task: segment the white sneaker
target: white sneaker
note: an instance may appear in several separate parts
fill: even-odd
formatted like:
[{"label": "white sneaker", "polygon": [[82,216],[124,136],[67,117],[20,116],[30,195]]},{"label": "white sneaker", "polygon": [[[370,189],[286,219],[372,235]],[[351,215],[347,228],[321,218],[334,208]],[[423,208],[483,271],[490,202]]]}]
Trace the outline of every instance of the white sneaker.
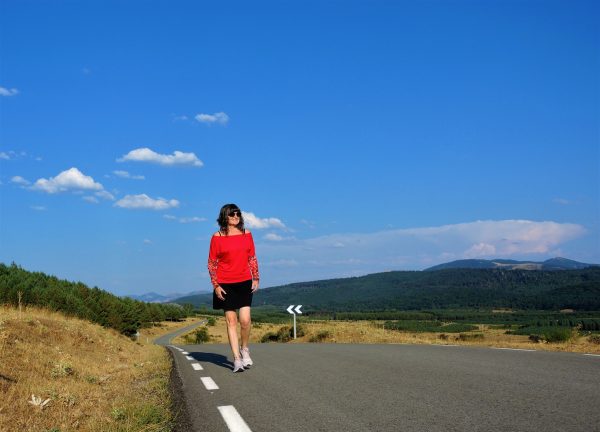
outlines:
[{"label": "white sneaker", "polygon": [[248,348],[242,348],[241,347],[240,352],[242,359],[243,367],[248,368],[253,365],[253,361],[250,357],[249,350]]},{"label": "white sneaker", "polygon": [[243,359],[234,359],[234,364],[233,371],[234,373],[239,372],[243,372],[244,370],[244,366],[242,360]]}]

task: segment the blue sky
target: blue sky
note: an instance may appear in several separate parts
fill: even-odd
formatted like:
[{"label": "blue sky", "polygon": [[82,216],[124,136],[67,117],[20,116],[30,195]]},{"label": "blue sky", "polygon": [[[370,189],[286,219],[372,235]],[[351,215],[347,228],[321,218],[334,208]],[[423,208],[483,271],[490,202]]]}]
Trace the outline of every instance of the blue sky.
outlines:
[{"label": "blue sky", "polygon": [[379,271],[419,269],[460,258],[548,259],[557,255],[586,262],[600,262],[600,80],[599,3],[591,1],[390,1],[145,2],[6,1],[0,4],[0,260],[122,294],[185,292],[211,289],[206,267],[209,240],[221,205],[232,201],[240,206],[255,237],[263,287],[290,282],[365,274]]}]

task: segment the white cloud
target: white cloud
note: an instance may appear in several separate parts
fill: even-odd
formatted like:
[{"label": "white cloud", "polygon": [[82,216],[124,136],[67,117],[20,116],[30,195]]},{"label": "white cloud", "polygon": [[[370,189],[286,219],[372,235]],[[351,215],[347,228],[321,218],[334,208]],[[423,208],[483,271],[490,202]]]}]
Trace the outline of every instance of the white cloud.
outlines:
[{"label": "white cloud", "polygon": [[188,165],[200,167],[203,166],[203,162],[197,158],[197,156],[193,153],[186,153],[179,151],[174,151],[172,155],[159,154],[148,148],[139,148],[131,151],[127,154],[117,160],[117,162],[133,161],[142,162],[154,163],[166,166],[184,165]]},{"label": "white cloud", "polygon": [[480,243],[474,244],[463,253],[463,257],[468,258],[477,258],[486,256],[491,257],[496,254],[496,248],[494,245],[481,242]]},{"label": "white cloud", "polygon": [[152,241],[148,239],[144,239],[143,242],[145,244],[152,244]]},{"label": "white cloud", "polygon": [[83,196],[82,199],[88,202],[96,204],[100,202],[99,201],[96,197],[92,196]]},{"label": "white cloud", "polygon": [[105,190],[101,190],[103,191],[96,192],[95,195],[102,198],[109,200],[114,200],[115,198],[111,193]]},{"label": "white cloud", "polygon": [[60,173],[56,177],[52,177],[49,179],[41,178],[37,180],[31,189],[44,191],[51,194],[71,190],[103,190],[103,186],[99,183],[95,182],[93,178],[85,175],[76,168],[73,167]]},{"label": "white cloud", "polygon": [[280,267],[284,268],[297,267],[299,264],[299,262],[293,259],[280,259],[278,260],[271,261],[267,261],[263,264],[268,267]]},{"label": "white cloud", "polygon": [[196,217],[182,217],[184,218],[180,218],[179,221],[181,223],[193,223],[202,222],[206,221],[206,218]]},{"label": "white cloud", "polygon": [[230,117],[226,113],[222,112],[218,112],[213,114],[206,114],[202,113],[195,116],[195,119],[199,122],[209,124],[213,124],[217,123],[223,125],[228,123]]},{"label": "white cloud", "polygon": [[206,218],[199,217],[193,216],[195,217],[185,217],[177,218],[176,216],[170,215],[164,215],[163,218],[170,220],[174,220],[184,224],[191,223],[195,223],[202,222],[206,221]]},{"label": "white cloud", "polygon": [[568,205],[572,202],[566,199],[560,198],[556,198],[552,201],[558,204],[564,205]]},{"label": "white cloud", "polygon": [[46,209],[46,207],[42,206],[31,206],[30,208],[37,211],[45,211]]},{"label": "white cloud", "polygon": [[274,233],[269,233],[264,236],[265,241],[266,240],[271,241],[282,241],[284,238],[281,236]]},{"label": "white cloud", "polygon": [[19,93],[18,89],[14,88],[9,89],[4,87],[0,87],[0,96],[13,96],[18,94]]},{"label": "white cloud", "polygon": [[133,175],[126,171],[120,170],[116,170],[112,173],[119,177],[124,178],[138,180],[143,180],[146,178],[142,175]]},{"label": "white cloud", "polygon": [[17,184],[25,186],[25,185],[29,185],[30,183],[29,181],[20,176],[14,176],[11,178],[11,182]]},{"label": "white cloud", "polygon": [[10,150],[6,152],[0,152],[0,159],[9,160],[14,160],[14,159],[22,156],[25,154],[24,152],[18,153],[12,150]]},{"label": "white cloud", "polygon": [[511,220],[487,220],[440,226],[386,230],[370,233],[340,233],[304,239],[291,238],[284,241],[264,241],[257,245],[258,255],[266,261],[295,260],[302,269],[302,274],[294,277],[292,273],[274,268],[270,274],[268,284],[287,283],[293,280],[312,280],[339,277],[350,274],[365,274],[391,270],[421,269],[456,259],[479,258],[547,259],[555,255],[567,242],[584,236],[587,231],[582,225],[549,221]]},{"label": "white cloud", "polygon": [[173,115],[173,121],[187,121],[189,119],[188,116],[184,115]]},{"label": "white cloud", "polygon": [[245,225],[249,228],[257,229],[274,228],[280,228],[285,229],[286,227],[280,219],[271,217],[269,218],[260,218],[255,215],[251,212],[242,212],[244,220]]},{"label": "white cloud", "polygon": [[140,194],[138,195],[127,195],[123,198],[117,201],[113,206],[130,209],[140,209],[161,210],[165,210],[171,208],[179,207],[179,201],[173,199],[169,200],[162,198],[154,199],[145,194]]},{"label": "white cloud", "polygon": [[308,227],[308,228],[313,229],[316,227],[315,223],[311,221],[305,219],[301,219],[300,222]]}]

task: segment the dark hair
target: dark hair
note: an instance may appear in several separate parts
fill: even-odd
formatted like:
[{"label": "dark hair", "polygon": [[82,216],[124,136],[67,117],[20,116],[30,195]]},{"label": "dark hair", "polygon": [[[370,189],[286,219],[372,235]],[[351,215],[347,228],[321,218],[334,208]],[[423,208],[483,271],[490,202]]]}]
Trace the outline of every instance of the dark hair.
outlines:
[{"label": "dark hair", "polygon": [[244,232],[244,220],[241,211],[237,205],[230,203],[231,204],[226,204],[221,208],[217,222],[219,225],[219,231],[224,234],[228,236],[228,216],[231,212],[236,210],[240,212],[240,221],[236,226],[240,231]]}]

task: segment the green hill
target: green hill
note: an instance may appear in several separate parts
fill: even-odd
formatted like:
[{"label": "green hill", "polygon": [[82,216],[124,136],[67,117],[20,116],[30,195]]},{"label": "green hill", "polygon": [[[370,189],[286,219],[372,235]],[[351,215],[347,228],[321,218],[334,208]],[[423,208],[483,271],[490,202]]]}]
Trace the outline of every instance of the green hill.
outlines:
[{"label": "green hill", "polygon": [[72,282],[64,280],[38,272],[29,272],[14,264],[8,266],[0,262],[0,304],[11,304],[15,306],[19,305],[19,295],[21,304],[37,306],[61,312],[97,323],[105,327],[111,327],[128,336],[134,335],[140,327],[148,326],[156,322],[185,318],[190,311],[190,308],[183,308],[177,304],[168,305],[142,302],[128,298],[121,298],[96,287],[90,288],[80,282]]},{"label": "green hill", "polygon": [[528,261],[521,261],[502,259],[485,260],[481,259],[470,259],[458,260],[441,264],[425,269],[425,271],[431,271],[447,269],[468,268],[490,269],[499,268],[507,270],[552,270],[556,271],[565,270],[583,269],[588,267],[599,266],[595,264],[584,263],[560,257],[556,257],[542,262]]},{"label": "green hill", "polygon": [[[359,311],[494,308],[504,308],[550,310],[570,308],[578,310],[600,310],[600,267],[592,267],[587,269],[556,271],[541,271],[486,269],[452,269],[433,271],[398,271],[372,274],[360,277],[304,282],[262,289],[255,295],[253,305],[285,307],[291,304],[302,304],[305,311]],[[178,298],[177,303],[190,303],[196,306],[212,307],[212,293]]]}]

